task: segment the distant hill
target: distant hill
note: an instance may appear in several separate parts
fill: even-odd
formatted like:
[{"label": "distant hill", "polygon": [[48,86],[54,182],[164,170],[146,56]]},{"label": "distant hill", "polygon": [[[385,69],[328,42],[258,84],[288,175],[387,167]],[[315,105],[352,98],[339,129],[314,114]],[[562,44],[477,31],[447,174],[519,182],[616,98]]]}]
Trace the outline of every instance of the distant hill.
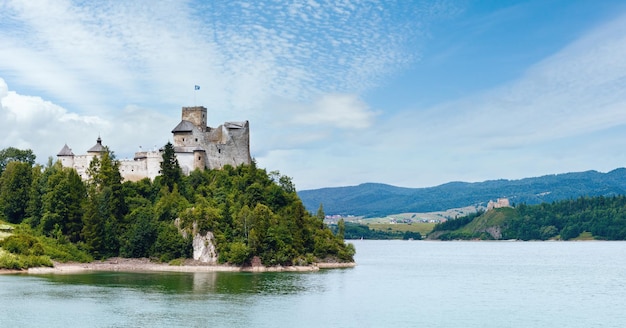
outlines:
[{"label": "distant hill", "polygon": [[607,197],[583,197],[536,205],[521,205],[514,208],[509,207],[497,208],[437,224],[428,235],[428,239],[451,240],[579,240],[626,240],[626,195]]},{"label": "distant hill", "polygon": [[298,194],[309,211],[315,212],[323,203],[325,214],[353,215],[371,217],[380,217],[392,214],[411,212],[430,212],[475,205],[485,205],[491,200],[506,196],[514,204],[525,203],[529,205],[588,196],[603,196],[626,195],[626,168],[619,168],[607,173],[592,171],[551,175],[517,180],[494,180],[473,183],[459,182],[451,182],[439,186],[424,188],[403,188],[384,184],[366,183],[356,186],[326,188],[300,191]]}]

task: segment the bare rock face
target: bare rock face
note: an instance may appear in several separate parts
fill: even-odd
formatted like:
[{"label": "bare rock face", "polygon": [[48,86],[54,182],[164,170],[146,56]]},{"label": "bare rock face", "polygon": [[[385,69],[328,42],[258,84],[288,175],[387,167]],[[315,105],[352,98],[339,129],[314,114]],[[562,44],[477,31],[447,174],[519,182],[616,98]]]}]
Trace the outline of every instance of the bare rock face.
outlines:
[{"label": "bare rock face", "polygon": [[488,233],[496,240],[498,240],[502,239],[502,234],[501,227],[499,226],[492,226],[494,227],[490,227],[485,230]]},{"label": "bare rock face", "polygon": [[196,233],[193,239],[192,246],[193,244],[193,259],[200,262],[205,263],[217,263],[217,252],[214,243],[214,237],[212,232],[207,232],[206,235],[201,235],[200,233]]},{"label": "bare rock face", "polygon": [[203,236],[199,231],[197,222],[193,221],[191,232],[187,229],[181,228],[181,219],[177,218],[174,223],[183,237],[186,238],[190,235],[194,236],[192,241],[193,253],[193,259],[202,263],[215,264],[217,263],[218,256],[214,241],[214,236],[212,232],[207,232]]}]

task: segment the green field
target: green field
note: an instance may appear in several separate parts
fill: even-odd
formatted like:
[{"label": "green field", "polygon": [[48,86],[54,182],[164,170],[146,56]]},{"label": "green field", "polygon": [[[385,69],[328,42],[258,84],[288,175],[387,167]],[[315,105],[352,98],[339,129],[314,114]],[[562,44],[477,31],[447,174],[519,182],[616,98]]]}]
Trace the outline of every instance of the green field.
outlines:
[{"label": "green field", "polygon": [[403,223],[392,224],[386,223],[368,223],[366,224],[370,229],[383,231],[404,232],[408,231],[413,232],[419,232],[423,236],[424,236],[431,232],[436,223],[420,223],[413,223],[409,224]]}]

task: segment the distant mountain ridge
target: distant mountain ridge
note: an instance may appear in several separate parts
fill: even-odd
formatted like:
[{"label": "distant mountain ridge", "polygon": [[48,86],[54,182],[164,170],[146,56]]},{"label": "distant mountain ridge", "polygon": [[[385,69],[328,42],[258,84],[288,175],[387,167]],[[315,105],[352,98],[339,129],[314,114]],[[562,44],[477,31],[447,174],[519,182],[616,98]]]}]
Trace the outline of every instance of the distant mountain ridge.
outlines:
[{"label": "distant mountain ridge", "polygon": [[334,214],[374,217],[380,217],[392,214],[411,212],[430,212],[475,205],[485,205],[491,200],[506,197],[513,203],[538,204],[544,202],[550,202],[566,199],[573,199],[583,196],[603,196],[626,195],[626,168],[619,168],[606,173],[591,171],[568,173],[512,180],[503,179],[472,183],[462,182],[452,182],[433,187],[421,188],[406,188],[376,183],[366,183],[355,186],[324,188],[297,192],[308,211],[315,212],[323,203],[325,214]]}]

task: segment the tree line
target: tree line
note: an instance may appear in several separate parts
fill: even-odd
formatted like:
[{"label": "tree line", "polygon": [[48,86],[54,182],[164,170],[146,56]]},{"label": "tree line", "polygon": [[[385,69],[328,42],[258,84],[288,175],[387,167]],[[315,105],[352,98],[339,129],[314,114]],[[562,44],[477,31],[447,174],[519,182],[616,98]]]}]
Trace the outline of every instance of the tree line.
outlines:
[{"label": "tree line", "polygon": [[[608,197],[603,196],[579,198],[535,205],[519,204],[515,208],[493,209],[505,217],[499,225],[501,229],[501,239],[534,240],[547,240],[551,239],[570,240],[578,237],[583,233],[589,233],[594,239],[603,240],[626,240],[626,196],[621,195]],[[489,239],[493,237],[484,231],[470,231],[466,228],[473,222],[490,213],[475,214],[436,225],[431,233],[440,232],[439,239],[451,238],[456,239]]]},{"label": "tree line", "polygon": [[268,172],[257,167],[255,162],[237,167],[227,166],[220,170],[196,170],[184,176],[169,142],[164,148],[160,174],[153,181],[147,178],[136,182],[123,181],[119,169],[119,162],[108,148],[98,157],[93,158],[87,171],[90,179],[83,181],[76,171],[50,159],[45,166],[35,164],[35,158],[31,151],[12,148],[0,151],[0,219],[27,228],[40,235],[74,245],[98,259],[120,256],[134,258],[145,257],[168,261],[179,258],[189,258],[192,254],[192,230],[200,233],[213,232],[220,262],[240,265],[249,264],[254,257],[258,257],[264,265],[285,265],[304,264],[331,259],[338,261],[353,261],[354,247],[345,243],[342,235],[332,233],[319,217],[306,211],[290,178],[276,171]]}]

